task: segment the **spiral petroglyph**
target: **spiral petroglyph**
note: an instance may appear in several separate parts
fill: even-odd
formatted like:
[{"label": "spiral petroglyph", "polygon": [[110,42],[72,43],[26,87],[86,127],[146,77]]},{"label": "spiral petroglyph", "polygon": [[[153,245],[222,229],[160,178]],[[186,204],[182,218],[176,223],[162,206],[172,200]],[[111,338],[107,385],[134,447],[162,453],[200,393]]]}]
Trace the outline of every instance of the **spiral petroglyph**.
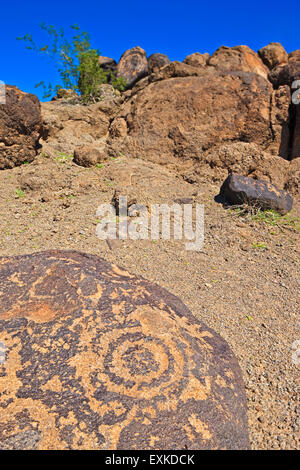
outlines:
[{"label": "spiral petroglyph", "polygon": [[64,251],[51,251],[10,258],[0,258],[0,340],[6,347],[6,362],[0,365],[0,449],[178,449],[249,448],[245,399],[240,370],[236,359],[224,340],[194,317],[177,297],[141,278],[127,273],[96,256]]}]

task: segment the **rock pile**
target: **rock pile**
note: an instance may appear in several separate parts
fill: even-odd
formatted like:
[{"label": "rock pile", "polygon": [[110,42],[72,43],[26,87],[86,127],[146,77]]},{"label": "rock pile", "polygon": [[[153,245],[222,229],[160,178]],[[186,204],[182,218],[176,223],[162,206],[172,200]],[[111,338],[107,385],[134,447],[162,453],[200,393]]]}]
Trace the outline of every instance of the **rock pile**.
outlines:
[{"label": "rock pile", "polygon": [[[42,123],[37,99],[8,87],[8,105],[0,106],[0,168],[11,167],[34,159],[40,137],[41,152],[53,157],[60,152],[72,155],[75,149],[81,146],[99,151],[102,158],[76,159],[77,164],[84,165],[89,160],[94,161],[123,154],[178,168],[179,173],[183,174],[188,161],[190,179],[197,179],[196,174],[210,174],[213,179],[221,182],[228,174],[229,166],[241,166],[239,174],[261,179],[297,194],[298,190],[297,179],[300,169],[300,108],[293,100],[295,83],[300,77],[300,61],[299,50],[288,54],[279,43],[270,43],[256,53],[247,46],[221,47],[211,55],[197,52],[186,57],[183,62],[171,62],[166,55],[157,53],[148,56],[142,48],[136,47],[125,52],[118,63],[107,57],[99,57],[103,68],[125,78],[127,82],[127,90],[119,95],[108,83],[99,88],[99,103],[83,107],[65,92],[54,101],[42,104]],[[223,147],[231,145],[233,150],[224,158]],[[259,172],[256,166],[258,159],[253,157],[253,152],[259,155]],[[249,161],[245,166],[239,165],[243,161]],[[18,105],[13,104],[18,94]]]}]

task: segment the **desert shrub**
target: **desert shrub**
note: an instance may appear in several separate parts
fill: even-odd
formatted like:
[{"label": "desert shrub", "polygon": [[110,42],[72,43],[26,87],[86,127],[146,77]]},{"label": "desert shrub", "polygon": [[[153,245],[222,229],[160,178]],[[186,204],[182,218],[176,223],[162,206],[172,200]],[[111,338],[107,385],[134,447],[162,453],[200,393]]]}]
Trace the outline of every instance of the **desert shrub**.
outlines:
[{"label": "desert shrub", "polygon": [[[97,50],[91,49],[80,54],[79,59],[79,69],[78,88],[84,102],[97,101],[98,97],[98,85],[100,84],[107,83],[109,78],[111,79],[111,72],[106,72],[102,70],[99,61],[99,54]],[[125,81],[120,76],[119,78],[113,77],[111,84],[120,91],[123,91],[126,87]]]}]

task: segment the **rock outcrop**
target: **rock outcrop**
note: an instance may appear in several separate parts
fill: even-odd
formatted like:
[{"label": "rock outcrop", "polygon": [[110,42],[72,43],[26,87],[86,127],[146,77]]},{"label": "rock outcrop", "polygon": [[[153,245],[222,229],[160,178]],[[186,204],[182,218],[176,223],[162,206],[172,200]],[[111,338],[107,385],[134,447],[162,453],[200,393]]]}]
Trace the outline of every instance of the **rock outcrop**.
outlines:
[{"label": "rock outcrop", "polygon": [[0,104],[0,169],[12,168],[20,165],[25,162],[32,162],[37,154],[39,138],[41,134],[42,122],[39,99],[34,95],[22,92],[17,87],[6,85],[6,104]]},{"label": "rock outcrop", "polygon": [[292,61],[289,61],[289,63],[285,65],[279,65],[270,71],[268,75],[269,80],[273,84],[274,88],[278,88],[278,87],[283,85],[287,85],[291,86],[295,80],[300,80],[300,60],[296,60]]},{"label": "rock outcrop", "polygon": [[74,252],[49,251],[43,253],[0,259],[0,340],[6,347],[4,364],[0,364],[0,449],[247,449],[249,445],[243,383],[237,360],[224,340],[212,330],[197,320],[177,298],[155,285],[121,270],[98,257]]},{"label": "rock outcrop", "polygon": [[224,180],[228,172],[233,173],[237,173],[244,176],[250,176],[256,179],[260,179],[270,183],[274,184],[280,188],[284,188],[290,172],[290,162],[278,156],[275,156],[261,150],[257,144],[242,142],[235,142],[233,143],[226,143],[205,153],[203,159],[214,171],[215,180]]},{"label": "rock outcrop", "polygon": [[127,88],[131,88],[136,82],[147,75],[149,71],[148,68],[148,62],[146,56],[146,52],[141,48],[137,46],[124,52],[117,66],[117,75],[125,79]]},{"label": "rock outcrop", "polygon": [[151,55],[147,58],[148,63],[148,67],[149,73],[152,73],[157,71],[162,67],[170,63],[171,62],[167,55],[159,53],[155,53]]},{"label": "rock outcrop", "polygon": [[279,190],[276,186],[261,180],[257,180],[237,174],[231,173],[224,182],[219,193],[230,203],[236,205],[241,205],[245,204],[264,210],[273,210],[283,215],[287,213],[292,209],[293,203],[292,197],[285,191]]}]

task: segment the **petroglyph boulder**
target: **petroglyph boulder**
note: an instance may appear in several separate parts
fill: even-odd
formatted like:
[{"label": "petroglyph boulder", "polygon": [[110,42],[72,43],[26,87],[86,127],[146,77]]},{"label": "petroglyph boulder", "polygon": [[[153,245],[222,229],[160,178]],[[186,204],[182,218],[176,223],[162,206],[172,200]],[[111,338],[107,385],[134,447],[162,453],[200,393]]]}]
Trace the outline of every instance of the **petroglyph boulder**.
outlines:
[{"label": "petroglyph boulder", "polygon": [[194,317],[178,298],[141,278],[127,273],[96,256],[69,251],[49,251],[41,253],[0,259],[0,340],[5,346],[5,361],[0,362],[0,449],[243,449],[249,447],[244,389],[238,362],[226,342],[217,334]]}]

